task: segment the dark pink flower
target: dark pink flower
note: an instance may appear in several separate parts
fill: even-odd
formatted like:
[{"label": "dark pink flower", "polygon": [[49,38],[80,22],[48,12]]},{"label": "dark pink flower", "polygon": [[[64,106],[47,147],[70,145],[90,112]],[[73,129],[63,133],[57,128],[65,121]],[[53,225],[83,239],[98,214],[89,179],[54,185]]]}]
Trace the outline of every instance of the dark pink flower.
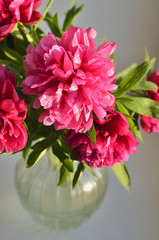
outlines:
[{"label": "dark pink flower", "polygon": [[159,72],[152,72],[148,77],[148,78],[147,80],[152,82],[156,84],[158,87],[155,91],[149,91],[147,92],[147,96],[157,102],[159,102]]},{"label": "dark pink flower", "polygon": [[96,46],[94,40],[96,33],[94,29],[89,28],[85,30],[75,27],[71,27],[62,36],[61,41],[58,41],[55,36],[51,33],[41,39],[40,43],[35,47],[29,46],[27,50],[26,60],[24,63],[24,67],[26,71],[26,77],[21,86],[24,88],[23,93],[31,95],[38,95],[32,107],[37,108],[43,107],[44,111],[39,120],[41,123],[43,120],[44,125],[54,125],[56,129],[73,129],[77,132],[85,132],[91,128],[93,121],[93,111],[99,119],[103,119],[106,115],[106,111],[112,109],[115,103],[115,98],[109,91],[116,89],[115,80],[115,68],[112,59],[107,59],[117,46],[114,42],[105,42],[96,49]]},{"label": "dark pink flower", "polygon": [[[155,132],[159,132],[159,120],[156,119],[151,117],[152,116],[141,116],[140,122],[141,126],[145,132],[146,131],[148,133]],[[155,91],[147,91],[147,96],[157,102],[159,102],[159,72],[152,72],[148,77],[148,79],[147,80],[155,83],[158,87]]]},{"label": "dark pink flower", "polygon": [[149,116],[141,116],[140,122],[142,129],[148,133],[155,132],[159,132],[159,120],[156,119]]},{"label": "dark pink flower", "polygon": [[17,22],[21,22],[25,24],[32,24],[38,21],[41,16],[42,15],[38,12],[34,11],[40,5],[42,0],[0,0],[0,41],[4,39],[11,31],[14,27]]},{"label": "dark pink flower", "polygon": [[22,149],[23,149],[26,144],[27,140],[27,133],[25,128],[23,124],[22,123],[26,117],[27,110],[27,106],[24,101],[23,99],[19,98],[19,97],[16,92],[15,88],[16,80],[14,75],[11,71],[7,71],[1,64],[0,66],[0,153],[4,151],[4,149],[5,149],[7,153],[12,152],[16,152]]},{"label": "dark pink flower", "polygon": [[130,152],[136,154],[136,147],[138,143],[132,133],[129,129],[128,123],[124,115],[119,112],[115,111],[110,111],[107,115],[107,120],[101,120],[95,119],[96,139],[97,143],[98,144],[94,145],[85,134],[75,133],[74,131],[70,131],[67,136],[67,141],[70,146],[74,149],[80,161],[89,164],[92,168],[99,167],[112,167],[116,163],[120,163],[128,160]]}]

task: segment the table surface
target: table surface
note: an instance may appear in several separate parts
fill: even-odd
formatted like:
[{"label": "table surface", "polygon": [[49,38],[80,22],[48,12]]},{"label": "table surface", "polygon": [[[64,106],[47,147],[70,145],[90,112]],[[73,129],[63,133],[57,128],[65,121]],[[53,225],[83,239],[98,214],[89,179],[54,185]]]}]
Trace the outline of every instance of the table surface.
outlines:
[{"label": "table surface", "polygon": [[102,239],[114,240],[118,239],[125,240],[158,240],[159,230],[159,210],[158,206],[159,200],[159,190],[158,186],[159,182],[159,176],[158,172],[159,166],[158,150],[159,134],[154,134],[148,135],[144,133],[143,136],[144,140],[144,144],[138,147],[139,155],[132,155],[127,163],[132,179],[131,195],[124,189],[116,179],[111,170],[109,172],[109,184],[106,196],[101,206],[89,220],[77,228],[72,230],[60,232],[52,231],[34,222],[28,214],[24,210],[18,198],[14,183],[15,166],[19,155],[17,154],[13,156],[1,156],[0,159],[1,172],[0,177],[0,239],[6,240],[19,239],[27,240],[56,239],[56,240],[61,239],[69,240],[76,239],[85,239],[89,240]]}]

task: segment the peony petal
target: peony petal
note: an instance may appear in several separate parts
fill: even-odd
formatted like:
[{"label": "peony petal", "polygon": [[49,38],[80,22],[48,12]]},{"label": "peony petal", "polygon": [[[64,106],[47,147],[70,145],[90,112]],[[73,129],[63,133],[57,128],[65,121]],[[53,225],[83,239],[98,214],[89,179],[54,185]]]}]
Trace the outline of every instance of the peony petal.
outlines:
[{"label": "peony petal", "polygon": [[115,42],[111,41],[109,42],[105,42],[102,44],[97,48],[97,52],[101,55],[103,55],[103,57],[107,58],[109,56],[116,50],[117,46]]},{"label": "peony petal", "polygon": [[95,38],[97,34],[95,30],[96,29],[94,29],[90,27],[86,28],[85,30],[88,34],[88,35],[94,39]]}]

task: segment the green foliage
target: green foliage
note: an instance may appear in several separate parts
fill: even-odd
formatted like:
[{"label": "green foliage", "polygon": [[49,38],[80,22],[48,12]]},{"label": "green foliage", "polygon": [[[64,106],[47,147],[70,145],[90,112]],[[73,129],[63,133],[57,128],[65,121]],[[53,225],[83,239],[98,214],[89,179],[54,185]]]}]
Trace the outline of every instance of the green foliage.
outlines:
[{"label": "green foliage", "polygon": [[38,27],[41,21],[45,19],[45,17],[51,6],[54,1],[55,0],[49,0],[49,1],[45,10],[38,22],[36,23],[34,27],[34,30],[35,32]]},{"label": "green foliage", "polygon": [[155,89],[159,87],[154,83],[149,81],[143,81],[141,82],[132,89],[134,89],[148,91],[146,90],[152,91],[157,90]]},{"label": "green foliage", "polygon": [[60,175],[59,179],[58,186],[62,185],[67,179],[69,172],[65,166],[63,164],[60,169]]},{"label": "green foliage", "polygon": [[72,185],[73,189],[74,189],[79,180],[80,179],[85,168],[84,164],[83,163],[79,163],[76,171],[73,179]]},{"label": "green foliage", "polygon": [[[53,145],[53,143],[57,140],[60,135],[61,133],[62,135],[62,131],[55,131],[48,136],[48,137],[41,141],[39,141],[30,148],[33,150],[29,156],[27,162],[27,167],[31,167],[35,165],[45,154],[46,153],[48,148]],[[26,152],[24,150],[24,156],[26,156]],[[28,147],[30,147],[31,143],[30,144]]]},{"label": "green foliage", "polygon": [[67,169],[69,172],[73,172],[74,170],[73,161],[70,159],[64,159],[63,164]]},{"label": "green foliage", "polygon": [[132,64],[128,67],[126,68],[116,75],[116,84],[120,84],[120,83],[123,79],[125,77],[135,68],[138,66],[136,65],[138,64],[134,63]]},{"label": "green foliage", "polygon": [[151,115],[150,116],[154,118],[159,119],[159,103],[149,98],[143,97],[130,97],[131,102],[129,101],[123,103],[126,107],[132,111],[137,113],[141,115],[147,116]]},{"label": "green foliage", "polygon": [[[156,60],[154,57],[151,61],[147,50],[145,50],[145,62],[139,65],[135,63],[116,75],[116,84],[120,86],[113,92],[116,98],[116,104],[115,109],[124,114],[129,124],[129,128],[132,132],[135,138],[140,137],[142,140],[138,124],[138,116],[141,115],[149,116],[159,119],[159,103],[156,102],[146,97],[146,90],[154,91],[158,85],[148,81],[143,81],[143,78],[150,74],[154,66]],[[18,87],[17,91],[19,96],[24,99],[28,106],[28,111],[25,128],[27,128],[28,136],[28,140],[27,144],[23,150],[23,156],[27,161],[26,167],[29,168],[35,165],[46,153],[50,149],[55,155],[57,160],[60,164],[59,166],[60,174],[58,182],[58,186],[62,184],[66,181],[68,176],[74,171],[74,160],[78,160],[74,149],[73,149],[67,144],[66,140],[67,130],[55,131],[54,126],[47,127],[37,121],[43,111],[42,107],[36,110],[32,108],[35,96],[24,95]],[[39,25],[42,20],[46,21],[52,32],[60,40],[64,31],[73,26],[73,22],[83,9],[84,5],[77,7],[77,1],[73,0],[69,7],[69,8],[65,15],[63,26],[61,29],[58,18],[58,12],[53,15],[48,11],[54,0],[49,0],[45,11],[41,18],[35,25],[31,24],[25,26],[21,23],[17,23],[14,29],[10,34],[13,39],[14,50],[8,47],[6,39],[0,42],[0,64],[4,65],[8,70],[12,70],[16,76],[17,80],[17,87],[25,77],[23,65],[24,58],[23,57],[26,53],[27,46],[30,44],[35,47],[39,42],[41,38],[45,34],[39,27]],[[112,169],[118,179],[125,188],[129,191],[129,187],[131,184],[129,173],[124,163],[114,164]],[[87,164],[79,162],[72,181],[72,187],[75,188],[85,168],[94,176],[96,176],[92,168]],[[85,133],[92,143],[96,144],[96,131],[93,123],[91,129]],[[115,63],[115,55],[113,54],[108,58],[113,58]],[[101,43],[106,42],[106,37],[104,37]],[[38,141],[35,144],[34,141]]]},{"label": "green foliage", "polygon": [[55,143],[55,142],[59,137],[61,135],[63,131],[55,131],[53,132],[45,139],[36,143],[36,144],[32,146],[32,149],[35,151],[41,151],[47,148]]},{"label": "green foliage", "polygon": [[2,50],[7,60],[9,60],[12,64],[13,62],[13,65],[19,66],[20,64],[20,67],[23,63],[23,56],[21,56],[18,52],[11,49],[5,46],[4,45],[2,49],[1,47],[1,52]]},{"label": "green foliage", "polygon": [[67,159],[67,156],[63,151],[60,145],[56,140],[52,145],[52,149],[53,153],[57,156],[59,160],[63,163],[64,160]]},{"label": "green foliage", "polygon": [[53,152],[60,161],[65,167],[69,172],[73,172],[74,170],[73,164],[73,160],[67,157],[71,156],[69,154],[69,156],[64,153],[63,150],[63,149],[60,144],[56,141],[52,144],[52,150]]},{"label": "green foliage", "polygon": [[144,62],[138,66],[133,70],[121,81],[119,86],[118,89],[113,92],[113,94],[117,97],[119,97],[123,95],[133,89],[146,75],[150,68],[150,63],[148,62]]},{"label": "green foliage", "polygon": [[112,169],[117,178],[120,182],[124,188],[130,192],[129,187],[131,184],[130,176],[126,167],[124,163],[119,163],[115,164],[112,168]]},{"label": "green foliage", "polygon": [[46,154],[47,150],[48,149],[45,149],[41,151],[35,151],[31,152],[31,153],[28,158],[26,166],[28,168],[32,167]]},{"label": "green foliage", "polygon": [[96,145],[96,131],[93,123],[92,126],[90,130],[86,132],[86,134],[91,141]]},{"label": "green foliage", "polygon": [[156,60],[156,58],[152,58],[150,61],[150,57],[148,52],[146,48],[145,49],[145,61],[149,61],[150,63],[150,68],[147,74],[147,76],[151,73],[154,67]]},{"label": "green foliage", "polygon": [[29,141],[23,150],[22,153],[23,158],[26,159],[27,155],[29,154],[30,148],[30,144]]},{"label": "green foliage", "polygon": [[123,114],[124,114],[129,124],[129,128],[132,132],[135,137],[136,139],[137,137],[137,128],[133,120],[128,111],[123,105],[124,104],[122,104],[118,102],[116,104],[119,111]]},{"label": "green foliage", "polygon": [[104,44],[102,43],[106,42],[106,37],[105,35],[102,39],[100,44]]},{"label": "green foliage", "polygon": [[63,26],[63,31],[65,31],[70,27],[72,26],[73,22],[75,19],[79,14],[82,10],[84,6],[84,5],[83,3],[80,7],[76,8],[76,1],[74,0],[73,1],[70,6],[68,12],[67,11]]},{"label": "green foliage", "polygon": [[58,18],[58,13],[57,13],[53,16],[48,12],[46,15],[45,19],[44,19],[48,24],[52,32],[53,33],[54,33],[57,38],[61,38],[63,32],[59,25]]}]

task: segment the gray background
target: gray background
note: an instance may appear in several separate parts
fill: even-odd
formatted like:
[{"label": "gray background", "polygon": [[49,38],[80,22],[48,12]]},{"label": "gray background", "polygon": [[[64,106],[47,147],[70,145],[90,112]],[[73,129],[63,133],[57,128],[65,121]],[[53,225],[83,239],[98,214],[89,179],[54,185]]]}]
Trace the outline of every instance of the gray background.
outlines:
[{"label": "gray background", "polygon": [[[138,148],[139,155],[132,155],[127,164],[132,180],[131,196],[126,192],[118,182],[110,170],[109,173],[110,179],[107,193],[103,203],[92,218],[78,228],[74,230],[66,232],[56,233],[40,226],[33,222],[33,221],[22,208],[17,196],[14,184],[14,176],[16,161],[19,157],[18,153],[17,155],[5,157],[0,155],[0,239],[4,240],[21,239],[25,240],[48,239],[66,239],[70,240],[74,239],[78,240],[82,239],[95,240],[95,239],[120,240],[159,240],[159,173],[158,175],[159,164],[158,150],[159,144],[159,133],[147,134],[143,133],[144,144],[141,144]],[[144,48],[147,47],[151,57],[155,56],[159,57],[159,35],[158,24],[159,0],[149,0],[113,0],[109,1],[99,0],[88,0],[80,17],[76,20],[75,24],[80,27],[85,28],[89,26],[94,27],[98,34],[96,40],[97,46],[104,34],[108,40],[113,40],[117,42],[118,48],[116,52],[117,56],[117,71],[118,71],[134,62],[140,63],[144,58]],[[53,13],[60,10],[60,24],[62,21],[62,15],[71,1],[66,0],[56,0],[51,9]],[[44,1],[40,8],[42,12],[47,1]],[[44,24],[43,27],[47,31],[49,31]],[[159,71],[159,63],[156,67]]]}]

